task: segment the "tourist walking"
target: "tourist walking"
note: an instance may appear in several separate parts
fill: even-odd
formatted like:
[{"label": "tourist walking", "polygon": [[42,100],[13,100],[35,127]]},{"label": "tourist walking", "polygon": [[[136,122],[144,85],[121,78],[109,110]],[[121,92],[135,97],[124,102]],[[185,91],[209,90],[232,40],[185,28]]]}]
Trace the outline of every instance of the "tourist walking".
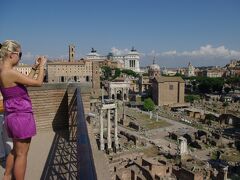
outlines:
[{"label": "tourist walking", "polygon": [[[22,55],[20,43],[12,40],[7,40],[0,45],[0,59],[2,62],[0,70],[0,89],[3,97],[4,115],[4,123],[6,127],[7,131],[9,137],[13,139],[13,148],[7,157],[6,163],[6,167],[3,180],[10,180],[13,175],[16,180],[23,180],[25,175],[26,168],[27,162],[27,156],[31,140],[31,139],[36,133],[36,127],[34,118],[33,113],[31,101],[25,86],[41,86],[43,82],[44,76],[44,66],[46,62],[46,58],[43,56],[38,58],[33,66],[31,71],[29,75],[27,76],[21,73],[13,68],[19,63]],[[34,77],[37,71],[38,72],[36,80]]]}]

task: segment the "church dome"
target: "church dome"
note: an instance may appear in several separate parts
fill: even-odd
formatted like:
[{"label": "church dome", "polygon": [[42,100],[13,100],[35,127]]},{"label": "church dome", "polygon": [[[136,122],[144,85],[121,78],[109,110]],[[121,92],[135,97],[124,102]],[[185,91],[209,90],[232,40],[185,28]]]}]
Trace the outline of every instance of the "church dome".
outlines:
[{"label": "church dome", "polygon": [[153,65],[150,65],[149,69],[151,70],[155,70],[156,72],[156,70],[160,71],[160,66],[156,64],[151,64]]}]

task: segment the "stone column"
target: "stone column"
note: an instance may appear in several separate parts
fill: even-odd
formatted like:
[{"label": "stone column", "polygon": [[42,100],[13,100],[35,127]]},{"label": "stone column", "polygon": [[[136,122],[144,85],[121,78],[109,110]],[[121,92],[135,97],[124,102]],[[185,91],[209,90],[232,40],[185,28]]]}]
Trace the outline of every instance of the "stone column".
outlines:
[{"label": "stone column", "polygon": [[126,119],[125,104],[125,101],[123,101],[123,121],[127,120]]},{"label": "stone column", "polygon": [[124,88],[122,88],[122,100],[125,101],[124,98]]},{"label": "stone column", "polygon": [[110,146],[112,145],[111,140],[111,126],[110,115],[110,111],[112,110],[108,109],[107,110],[107,134],[108,132],[107,137],[108,145],[108,149],[109,149],[113,148]]},{"label": "stone column", "polygon": [[114,92],[114,99],[117,100],[117,89],[115,87]]},{"label": "stone column", "polygon": [[126,101],[129,101],[129,90],[130,89],[126,88]]},{"label": "stone column", "polygon": [[104,150],[104,146],[103,131],[103,119],[102,115],[103,117],[102,109],[100,109],[100,150]]},{"label": "stone column", "polygon": [[118,127],[117,129],[118,125],[117,119],[118,120],[117,114],[118,116],[117,112],[117,108],[114,109],[115,113],[115,117],[114,122],[115,123],[114,130],[114,135],[115,147],[117,150],[119,145],[117,144],[119,144],[118,141]]}]

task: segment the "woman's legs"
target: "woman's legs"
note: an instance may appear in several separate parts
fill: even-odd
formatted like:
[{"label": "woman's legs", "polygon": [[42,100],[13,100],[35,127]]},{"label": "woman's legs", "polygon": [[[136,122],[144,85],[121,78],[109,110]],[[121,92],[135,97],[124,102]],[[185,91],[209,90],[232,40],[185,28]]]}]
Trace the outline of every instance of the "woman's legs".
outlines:
[{"label": "woman's legs", "polygon": [[15,154],[14,150],[11,150],[7,157],[6,161],[6,165],[4,174],[4,178],[2,179],[7,180],[11,180],[12,175],[12,171],[14,164]]},{"label": "woman's legs", "polygon": [[19,140],[14,140],[14,144],[15,148],[14,147],[15,153],[15,158],[14,167],[13,172],[14,170],[14,176],[16,180],[24,180],[25,173],[26,169],[27,161],[27,156],[31,140],[31,138],[27,138],[29,139]]},{"label": "woman's legs", "polygon": [[13,170],[14,176],[16,180],[24,180],[25,173],[26,169],[27,161],[27,156],[31,140],[31,138],[29,138],[27,139],[22,140],[18,139],[14,139],[13,142],[13,149],[9,155],[7,159],[7,161],[5,175],[4,179],[8,180],[7,179],[11,176],[12,168]]}]

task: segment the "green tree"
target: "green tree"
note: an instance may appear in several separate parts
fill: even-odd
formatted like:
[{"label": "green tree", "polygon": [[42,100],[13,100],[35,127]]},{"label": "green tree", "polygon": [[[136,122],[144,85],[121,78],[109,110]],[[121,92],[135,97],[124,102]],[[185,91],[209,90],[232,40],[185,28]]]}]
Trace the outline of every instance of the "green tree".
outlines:
[{"label": "green tree", "polygon": [[188,102],[193,103],[195,101],[199,101],[200,100],[200,96],[198,95],[189,95],[185,96],[185,101]]},{"label": "green tree", "polygon": [[212,92],[217,92],[221,93],[223,88],[224,82],[223,78],[211,78],[210,80]]},{"label": "green tree", "polygon": [[211,90],[211,83],[206,79],[202,81],[201,81],[199,85],[198,86],[199,91],[202,93],[209,93]]},{"label": "green tree", "polygon": [[221,94],[223,87],[224,83],[224,79],[222,78],[216,78],[204,77],[200,77],[196,79],[199,83],[198,88],[201,93],[207,93],[216,92],[220,92]]},{"label": "green tree", "polygon": [[155,109],[155,105],[151,98],[148,98],[144,100],[144,105],[143,103],[144,110],[151,111],[153,111]]},{"label": "green tree", "polygon": [[109,80],[112,75],[112,71],[110,67],[106,66],[104,66],[101,68],[102,70],[103,75],[102,80]]},{"label": "green tree", "polygon": [[224,91],[227,95],[231,90],[231,88],[229,87],[225,87],[224,90]]},{"label": "green tree", "polygon": [[118,68],[113,69],[115,70],[115,73],[113,77],[111,78],[114,79],[115,79],[121,75],[121,70]]},{"label": "green tree", "polygon": [[124,69],[123,68],[122,73],[126,74],[130,76],[137,77],[140,75],[135,72],[129,69]]}]

